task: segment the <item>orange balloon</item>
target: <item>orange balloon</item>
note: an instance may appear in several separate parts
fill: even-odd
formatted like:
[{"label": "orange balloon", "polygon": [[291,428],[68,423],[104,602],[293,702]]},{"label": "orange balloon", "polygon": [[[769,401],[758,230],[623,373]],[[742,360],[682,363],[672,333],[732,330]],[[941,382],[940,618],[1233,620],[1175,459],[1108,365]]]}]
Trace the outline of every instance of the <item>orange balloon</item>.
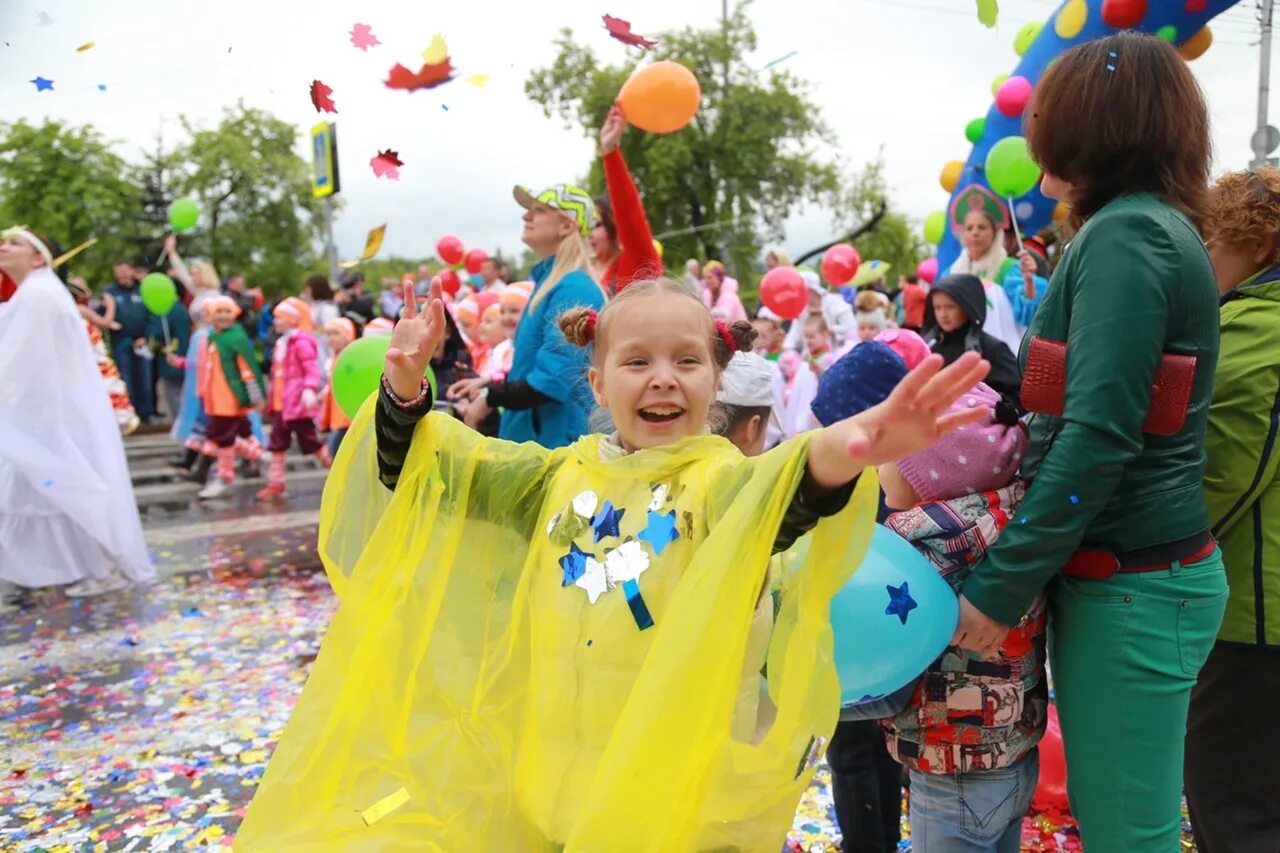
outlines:
[{"label": "orange balloon", "polygon": [[619,93],[618,102],[627,121],[645,131],[656,133],[671,133],[686,127],[699,110],[701,98],[700,85],[691,71],[679,63],[663,60],[637,70],[624,85]]},{"label": "orange balloon", "polygon": [[1178,49],[1179,54],[1187,61],[1195,60],[1205,53],[1211,45],[1213,40],[1213,35],[1209,27],[1204,27],[1187,39]]},{"label": "orange balloon", "polygon": [[940,175],[940,183],[945,192],[950,193],[954,191],[963,173],[965,165],[963,161],[953,160],[945,164]]}]

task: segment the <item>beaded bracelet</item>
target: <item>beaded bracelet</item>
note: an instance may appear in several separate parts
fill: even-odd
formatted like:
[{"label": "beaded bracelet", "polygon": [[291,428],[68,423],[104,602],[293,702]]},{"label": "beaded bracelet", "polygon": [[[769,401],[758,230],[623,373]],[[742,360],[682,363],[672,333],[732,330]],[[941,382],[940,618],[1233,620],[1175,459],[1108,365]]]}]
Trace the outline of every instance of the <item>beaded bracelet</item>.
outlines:
[{"label": "beaded bracelet", "polygon": [[392,388],[385,374],[381,378],[382,387],[392,402],[399,408],[403,410],[410,410],[421,406],[424,401],[430,398],[431,388],[428,378],[423,377],[420,393],[412,399],[407,401],[401,399]]}]

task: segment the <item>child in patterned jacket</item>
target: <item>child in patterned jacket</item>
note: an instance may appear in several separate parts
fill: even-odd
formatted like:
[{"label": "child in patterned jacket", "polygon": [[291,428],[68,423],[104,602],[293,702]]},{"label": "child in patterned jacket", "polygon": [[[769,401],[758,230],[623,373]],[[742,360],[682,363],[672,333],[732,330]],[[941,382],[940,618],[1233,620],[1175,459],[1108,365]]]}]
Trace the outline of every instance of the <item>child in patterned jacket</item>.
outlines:
[{"label": "child in patterned jacket", "polygon": [[[1047,711],[1045,602],[1043,594],[1008,635],[994,660],[952,646],[922,675],[904,710],[882,721],[890,753],[910,771],[912,843],[918,853],[961,850],[1017,853],[1023,820],[1038,778],[1037,745],[1045,729]],[[1016,478],[1027,435],[1015,412],[995,391],[982,383],[954,404],[954,412],[977,406],[990,406],[992,416],[954,432],[929,449],[879,468],[887,505],[894,511],[884,523],[914,546],[957,591],[974,565],[1015,517],[1026,486]]]}]

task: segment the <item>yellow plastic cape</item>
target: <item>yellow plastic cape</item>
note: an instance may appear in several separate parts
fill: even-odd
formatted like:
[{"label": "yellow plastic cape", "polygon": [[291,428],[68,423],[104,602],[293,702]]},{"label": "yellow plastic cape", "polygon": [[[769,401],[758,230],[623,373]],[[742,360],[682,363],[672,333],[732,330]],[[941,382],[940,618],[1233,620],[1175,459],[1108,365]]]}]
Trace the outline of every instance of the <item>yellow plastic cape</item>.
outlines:
[{"label": "yellow plastic cape", "polygon": [[[725,441],[705,436],[603,462],[598,435],[554,451],[483,438],[447,417],[431,414],[419,425],[395,493],[378,483],[371,402],[350,427],[323,496],[320,551],[340,603],[304,691],[235,841],[239,850],[547,850],[592,851],[778,850],[838,714],[840,690],[831,660],[830,599],[860,562],[871,534],[878,490],[873,473],[864,475],[846,509],[816,526],[807,564],[792,576],[768,646],[767,714],[753,739],[736,739],[748,684],[760,685],[764,646],[748,651],[776,530],[803,474],[809,445],[803,436],[750,461]],[[654,625],[642,631],[624,584],[600,590],[594,605],[569,570],[582,565],[599,581],[603,565],[634,580]]]}]

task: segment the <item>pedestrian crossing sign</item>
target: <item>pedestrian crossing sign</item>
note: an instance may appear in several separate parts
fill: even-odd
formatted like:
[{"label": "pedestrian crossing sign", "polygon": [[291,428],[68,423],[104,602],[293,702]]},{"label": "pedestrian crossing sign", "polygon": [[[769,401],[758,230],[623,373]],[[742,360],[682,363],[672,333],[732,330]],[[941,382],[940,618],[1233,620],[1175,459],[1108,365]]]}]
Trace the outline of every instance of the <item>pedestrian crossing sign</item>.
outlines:
[{"label": "pedestrian crossing sign", "polygon": [[317,198],[323,198],[337,194],[340,188],[339,181],[336,141],[336,127],[334,123],[322,122],[311,129],[311,136],[313,159],[313,195]]}]

